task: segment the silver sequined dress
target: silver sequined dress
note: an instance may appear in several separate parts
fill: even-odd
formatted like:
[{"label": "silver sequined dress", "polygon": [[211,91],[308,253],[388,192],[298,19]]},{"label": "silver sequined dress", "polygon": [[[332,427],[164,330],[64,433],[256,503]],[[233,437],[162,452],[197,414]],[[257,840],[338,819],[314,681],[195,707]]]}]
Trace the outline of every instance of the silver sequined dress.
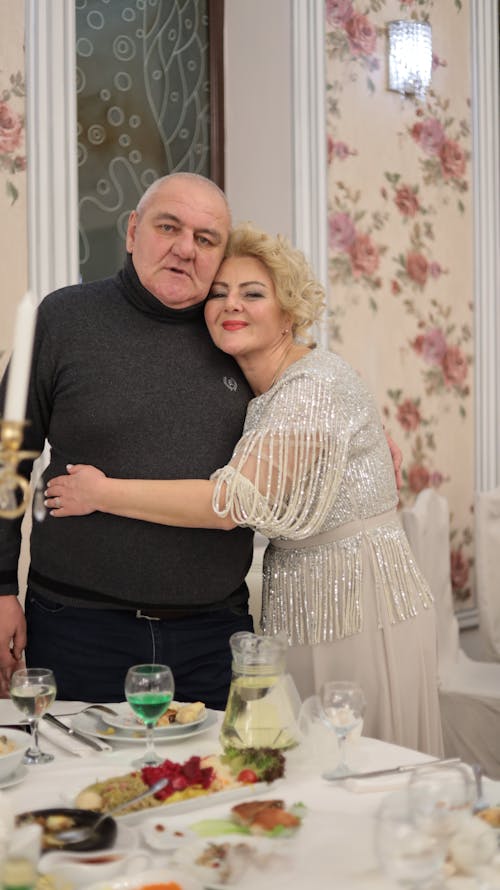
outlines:
[{"label": "silver sequined dress", "polygon": [[[317,348],[288,367],[272,388],[249,403],[244,431],[229,465],[215,472],[214,508],[221,516],[229,513],[237,524],[251,526],[270,539],[264,559],[262,631],[273,634],[284,628],[291,644],[312,652],[314,682],[355,671],[365,688],[378,673],[372,701],[380,699],[384,686],[388,696],[394,696],[395,681],[391,675],[399,662],[398,635],[401,639],[401,659],[412,661],[408,630],[398,630],[399,625],[412,625],[411,640],[423,634],[428,651],[414,654],[420,665],[410,665],[413,676],[422,667],[425,672],[422,695],[438,710],[430,716],[436,724],[436,735],[399,731],[399,724],[407,722],[404,714],[390,713],[389,728],[380,726],[380,714],[373,714],[373,735],[440,754],[440,736],[435,653],[434,611],[430,591],[414,560],[396,512],[398,499],[392,460],[374,401],[357,373],[337,354]],[[366,669],[358,664],[363,652]],[[388,643],[397,650],[387,654]],[[405,683],[400,696],[405,697]]]}]

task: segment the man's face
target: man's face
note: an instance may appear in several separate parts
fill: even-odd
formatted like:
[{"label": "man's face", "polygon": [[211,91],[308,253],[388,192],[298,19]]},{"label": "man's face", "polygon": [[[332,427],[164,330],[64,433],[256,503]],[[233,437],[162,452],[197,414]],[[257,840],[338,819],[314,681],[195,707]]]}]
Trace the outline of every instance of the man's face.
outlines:
[{"label": "man's face", "polygon": [[140,211],[133,211],[129,219],[126,242],[127,249],[132,255],[135,269],[143,286],[165,305],[175,309],[183,309],[200,302],[205,298],[222,259],[230,228],[229,212],[223,198],[208,184],[181,178],[166,181],[151,191]]}]

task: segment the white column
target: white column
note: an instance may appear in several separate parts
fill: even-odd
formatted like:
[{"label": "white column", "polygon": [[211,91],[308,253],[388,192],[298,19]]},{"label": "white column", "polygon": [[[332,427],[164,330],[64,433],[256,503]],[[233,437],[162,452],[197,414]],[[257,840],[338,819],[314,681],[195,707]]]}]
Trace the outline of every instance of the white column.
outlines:
[{"label": "white column", "polygon": [[[294,203],[294,241],[304,252],[310,261],[316,275],[328,292],[327,188],[326,125],[324,22],[324,0],[292,0],[292,64],[293,68],[292,123]],[[327,328],[323,324],[317,332],[318,343],[328,346]]]},{"label": "white column", "polygon": [[482,491],[500,485],[500,210],[499,92],[498,77],[499,64],[498,43],[498,25],[499,17],[498,0],[471,0],[472,69],[473,75],[472,107],[473,115],[473,147],[472,158],[474,209],[474,247],[475,377],[476,489]]},{"label": "white column", "polygon": [[75,16],[74,3],[67,0],[25,0],[26,25],[28,199],[28,231],[29,287],[40,299],[51,290],[79,281],[78,232],[78,198],[75,67]]}]

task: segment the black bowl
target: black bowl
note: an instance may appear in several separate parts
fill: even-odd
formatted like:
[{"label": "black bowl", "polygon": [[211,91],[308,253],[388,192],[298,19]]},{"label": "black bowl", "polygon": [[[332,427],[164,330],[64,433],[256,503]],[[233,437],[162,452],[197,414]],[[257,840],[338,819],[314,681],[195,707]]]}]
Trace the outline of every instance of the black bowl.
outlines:
[{"label": "black bowl", "polygon": [[71,824],[64,825],[64,829],[92,825],[100,814],[90,810],[66,808],[52,808],[27,812],[17,815],[16,820],[17,826],[33,823],[41,825],[42,829],[42,852],[55,851],[91,851],[105,849],[111,847],[115,840],[117,832],[117,826],[115,820],[110,816],[104,819],[98,826],[96,831],[90,838],[74,843],[63,843],[55,841],[55,834],[63,829],[62,825],[57,827],[47,826],[47,817],[59,816],[66,817],[71,820]]}]

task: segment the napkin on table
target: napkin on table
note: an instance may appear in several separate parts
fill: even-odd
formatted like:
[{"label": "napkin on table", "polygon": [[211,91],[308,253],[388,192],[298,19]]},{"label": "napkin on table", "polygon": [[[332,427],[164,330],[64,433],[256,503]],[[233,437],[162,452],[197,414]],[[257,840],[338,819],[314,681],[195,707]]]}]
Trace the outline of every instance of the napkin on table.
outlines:
[{"label": "napkin on table", "polygon": [[[39,723],[39,733],[53,744],[62,749],[77,756],[83,757],[95,755],[100,753],[89,745],[73,736],[65,734],[63,730],[52,725],[42,719]],[[109,751],[113,750],[111,745],[100,739],[93,737],[93,739],[99,746],[101,751]],[[69,725],[69,721],[65,720],[60,717],[60,721]]]}]

